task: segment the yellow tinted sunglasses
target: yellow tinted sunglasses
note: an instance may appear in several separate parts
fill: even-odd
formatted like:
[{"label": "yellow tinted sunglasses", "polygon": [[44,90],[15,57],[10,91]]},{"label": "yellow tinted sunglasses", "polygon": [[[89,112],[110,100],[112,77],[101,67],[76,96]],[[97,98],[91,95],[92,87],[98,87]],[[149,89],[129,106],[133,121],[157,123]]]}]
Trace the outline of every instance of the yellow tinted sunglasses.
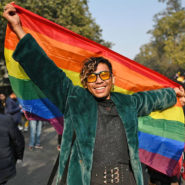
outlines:
[{"label": "yellow tinted sunglasses", "polygon": [[89,74],[89,75],[86,80],[87,80],[87,83],[92,83],[97,81],[97,76],[99,76],[101,80],[105,81],[106,80],[110,79],[111,75],[110,71],[102,71],[98,73],[93,73]]}]

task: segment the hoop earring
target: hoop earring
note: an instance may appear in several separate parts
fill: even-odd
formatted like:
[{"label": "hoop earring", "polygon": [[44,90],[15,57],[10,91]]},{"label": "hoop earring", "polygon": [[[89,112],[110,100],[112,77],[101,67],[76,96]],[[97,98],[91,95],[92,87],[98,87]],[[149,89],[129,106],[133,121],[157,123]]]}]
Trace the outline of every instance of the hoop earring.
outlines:
[{"label": "hoop earring", "polygon": [[112,93],[114,90],[114,83],[111,88]]}]

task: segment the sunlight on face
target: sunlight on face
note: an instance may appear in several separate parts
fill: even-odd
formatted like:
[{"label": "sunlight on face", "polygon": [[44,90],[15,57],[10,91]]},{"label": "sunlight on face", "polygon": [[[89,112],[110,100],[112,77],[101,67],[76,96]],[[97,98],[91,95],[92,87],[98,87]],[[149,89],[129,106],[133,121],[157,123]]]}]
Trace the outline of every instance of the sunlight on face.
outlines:
[{"label": "sunlight on face", "polygon": [[[86,85],[88,90],[90,91],[92,95],[98,98],[103,98],[110,99],[110,94],[113,83],[113,79],[112,75],[108,80],[103,81],[98,75],[97,78],[96,82],[91,83],[87,83]],[[96,71],[94,71],[94,73],[98,73],[102,71],[109,71],[109,69],[107,65],[103,63],[99,63],[97,67]]]}]

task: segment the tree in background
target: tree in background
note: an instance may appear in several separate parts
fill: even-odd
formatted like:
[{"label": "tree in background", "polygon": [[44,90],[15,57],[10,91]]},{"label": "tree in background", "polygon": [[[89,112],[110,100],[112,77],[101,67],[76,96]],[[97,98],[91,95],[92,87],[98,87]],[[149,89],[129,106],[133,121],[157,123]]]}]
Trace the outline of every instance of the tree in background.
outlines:
[{"label": "tree in background", "polygon": [[[65,27],[66,28],[92,40],[105,46],[110,48],[113,44],[110,42],[104,41],[102,38],[102,30],[99,25],[97,25],[90,12],[89,11],[88,4],[88,0],[16,0],[16,4],[17,4],[37,14],[58,24]],[[4,41],[6,26],[7,22],[4,20],[2,16],[0,18],[1,25],[0,34],[0,43],[3,43],[4,43]],[[1,71],[1,65],[1,64],[5,64],[4,63],[3,45],[1,44],[0,51],[0,72]],[[2,14],[4,5],[12,1],[13,0],[0,0],[1,1],[0,6],[0,14],[1,12]],[[0,82],[1,80],[1,76],[0,78]]]},{"label": "tree in background", "polygon": [[179,70],[185,70],[185,9],[181,7],[181,0],[158,0],[161,2],[166,2],[167,7],[166,10],[154,16],[155,25],[154,23],[154,29],[149,31],[152,36],[152,41],[144,45],[140,48],[140,54],[136,55],[135,60],[148,67],[161,73],[170,78],[172,78],[175,73]]}]

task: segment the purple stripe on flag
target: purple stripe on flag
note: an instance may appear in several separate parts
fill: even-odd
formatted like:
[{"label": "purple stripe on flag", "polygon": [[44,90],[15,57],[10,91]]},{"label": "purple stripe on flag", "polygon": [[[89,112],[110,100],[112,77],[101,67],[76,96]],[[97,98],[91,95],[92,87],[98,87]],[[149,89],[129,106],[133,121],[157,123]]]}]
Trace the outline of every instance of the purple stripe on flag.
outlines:
[{"label": "purple stripe on flag", "polygon": [[64,123],[63,115],[62,117],[47,119],[42,118],[34,114],[29,113],[29,112],[26,111],[24,112],[27,119],[30,120],[41,120],[50,122],[56,130],[58,134],[62,135],[63,131]]},{"label": "purple stripe on flag", "polygon": [[[141,162],[149,166],[152,166],[152,168],[162,173],[166,172],[167,175],[172,176],[177,175],[179,171],[180,165],[178,168],[177,165],[178,161],[175,160],[170,158],[165,157],[159,154],[149,152],[145,150],[141,149],[139,149],[139,155]],[[165,164],[169,164],[168,166]]]}]

